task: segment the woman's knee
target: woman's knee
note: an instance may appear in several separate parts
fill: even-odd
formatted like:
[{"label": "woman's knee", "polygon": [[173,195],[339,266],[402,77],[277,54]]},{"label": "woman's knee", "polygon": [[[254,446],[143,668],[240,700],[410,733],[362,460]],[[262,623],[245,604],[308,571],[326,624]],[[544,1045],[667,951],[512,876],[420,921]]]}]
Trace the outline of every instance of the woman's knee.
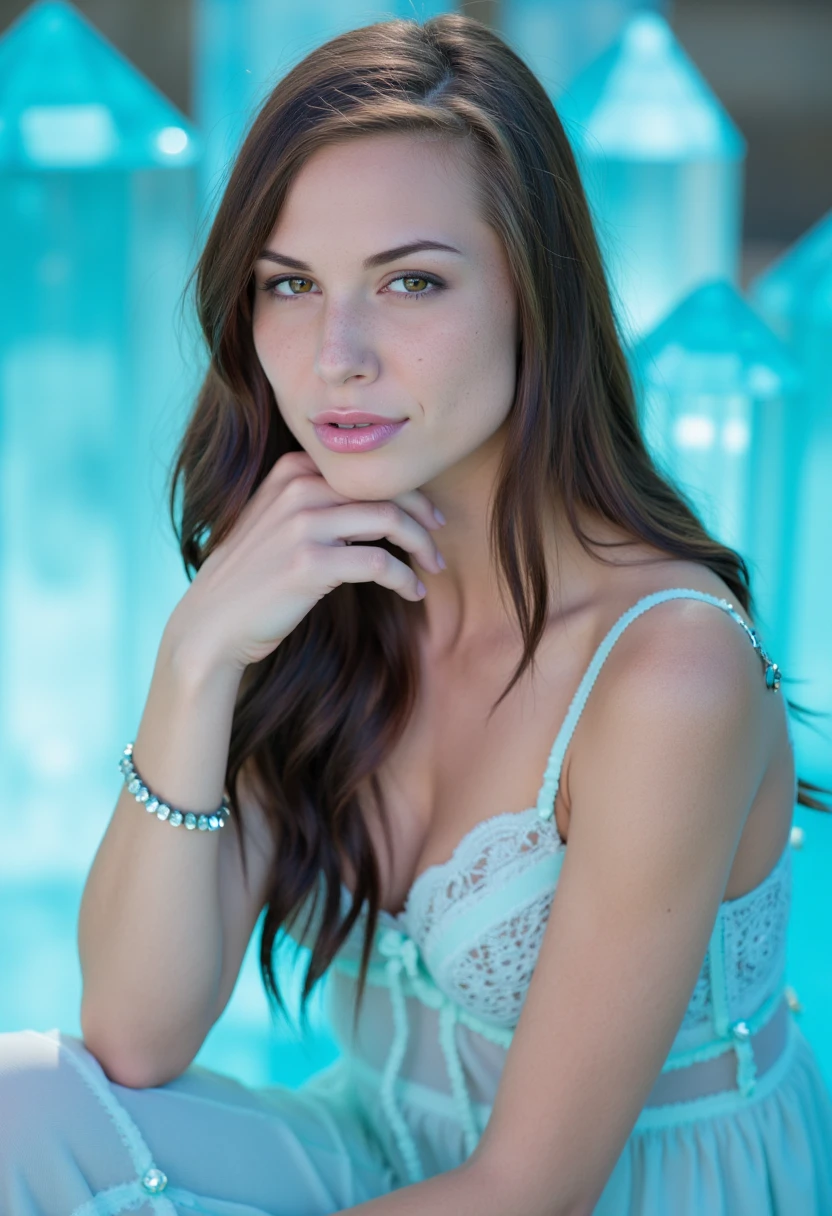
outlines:
[{"label": "woman's knee", "polygon": [[0,1092],[5,1097],[25,1088],[31,1083],[37,1084],[41,1082],[48,1084],[50,1075],[55,1071],[59,1056],[59,1047],[56,1041],[47,1034],[29,1029],[0,1033]]},{"label": "woman's knee", "polygon": [[0,1144],[10,1136],[18,1138],[24,1125],[39,1122],[41,1126],[55,1108],[58,1088],[63,1084],[61,1079],[59,1042],[48,1034],[28,1029],[0,1033]]}]

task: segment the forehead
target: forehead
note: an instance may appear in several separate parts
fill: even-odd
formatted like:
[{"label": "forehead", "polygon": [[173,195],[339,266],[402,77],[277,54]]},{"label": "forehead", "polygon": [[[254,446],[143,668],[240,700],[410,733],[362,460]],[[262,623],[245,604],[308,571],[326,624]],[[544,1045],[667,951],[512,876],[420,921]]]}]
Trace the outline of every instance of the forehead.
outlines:
[{"label": "forehead", "polygon": [[342,240],[350,235],[374,248],[399,241],[403,229],[430,224],[434,237],[443,235],[433,230],[439,225],[452,244],[451,228],[460,237],[478,218],[475,171],[470,154],[460,146],[461,142],[415,133],[385,133],[346,139],[318,150],[303,164],[291,184],[271,236],[285,243],[292,238],[320,240],[328,236]]}]

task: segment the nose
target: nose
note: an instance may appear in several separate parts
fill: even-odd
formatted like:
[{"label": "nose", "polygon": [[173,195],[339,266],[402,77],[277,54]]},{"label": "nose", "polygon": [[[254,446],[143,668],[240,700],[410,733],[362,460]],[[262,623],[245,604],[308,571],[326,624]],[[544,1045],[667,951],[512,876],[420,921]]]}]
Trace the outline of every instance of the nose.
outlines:
[{"label": "nose", "polygon": [[315,373],[327,383],[337,385],[357,375],[369,381],[377,377],[379,369],[378,359],[372,343],[368,339],[368,332],[356,306],[345,303],[334,304],[328,301],[321,311],[321,326],[315,362]]}]

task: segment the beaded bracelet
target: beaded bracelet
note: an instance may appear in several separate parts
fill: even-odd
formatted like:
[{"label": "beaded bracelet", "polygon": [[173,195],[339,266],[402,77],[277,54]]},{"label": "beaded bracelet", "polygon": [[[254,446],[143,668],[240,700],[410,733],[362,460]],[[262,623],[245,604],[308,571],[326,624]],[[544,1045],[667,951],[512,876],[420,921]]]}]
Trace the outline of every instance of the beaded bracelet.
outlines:
[{"label": "beaded bracelet", "polygon": [[185,828],[190,830],[213,831],[223,828],[230,814],[230,808],[225,798],[217,811],[209,814],[203,813],[184,812],[172,808],[152,794],[140,777],[132,762],[133,743],[131,741],[124,749],[122,758],[119,763],[127,788],[139,802],[145,804],[145,808],[148,813],[155,813],[159,820],[165,820],[175,827],[184,823]]}]

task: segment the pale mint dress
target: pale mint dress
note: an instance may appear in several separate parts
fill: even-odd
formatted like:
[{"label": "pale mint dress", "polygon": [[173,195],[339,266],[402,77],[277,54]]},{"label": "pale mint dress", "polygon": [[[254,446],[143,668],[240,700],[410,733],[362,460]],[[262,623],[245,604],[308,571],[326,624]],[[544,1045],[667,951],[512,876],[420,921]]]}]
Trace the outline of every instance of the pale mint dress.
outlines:
[{"label": "pale mint dress", "polygon": [[[401,915],[383,914],[374,946],[369,985],[356,1037],[351,1037],[351,1015],[362,929],[359,921],[333,964],[326,991],[330,1020],[343,1049],[339,1060],[299,1088],[252,1088],[195,1065],[164,1087],[138,1090],[111,1083],[79,1039],[55,1031],[0,1034],[0,1213],[4,1216],[100,1216],[128,1212],[159,1216],[316,1216],[339,1211],[459,1164],[471,1153],[485,1125],[536,960],[566,848],[552,815],[564,751],[602,664],[627,623],[660,602],[680,596],[707,601],[730,613],[761,657],[761,675],[775,696],[771,660],[728,601],[678,587],[645,597],[619,618],[594,655],[554,743],[535,806],[494,816],[472,828],[446,863],[432,866],[416,879]],[[748,894],[721,904],[698,979],[668,1058],[594,1209],[597,1216],[830,1216],[832,1212],[832,1102],[812,1050],[783,996],[792,863],[788,844],[770,874]]]}]

